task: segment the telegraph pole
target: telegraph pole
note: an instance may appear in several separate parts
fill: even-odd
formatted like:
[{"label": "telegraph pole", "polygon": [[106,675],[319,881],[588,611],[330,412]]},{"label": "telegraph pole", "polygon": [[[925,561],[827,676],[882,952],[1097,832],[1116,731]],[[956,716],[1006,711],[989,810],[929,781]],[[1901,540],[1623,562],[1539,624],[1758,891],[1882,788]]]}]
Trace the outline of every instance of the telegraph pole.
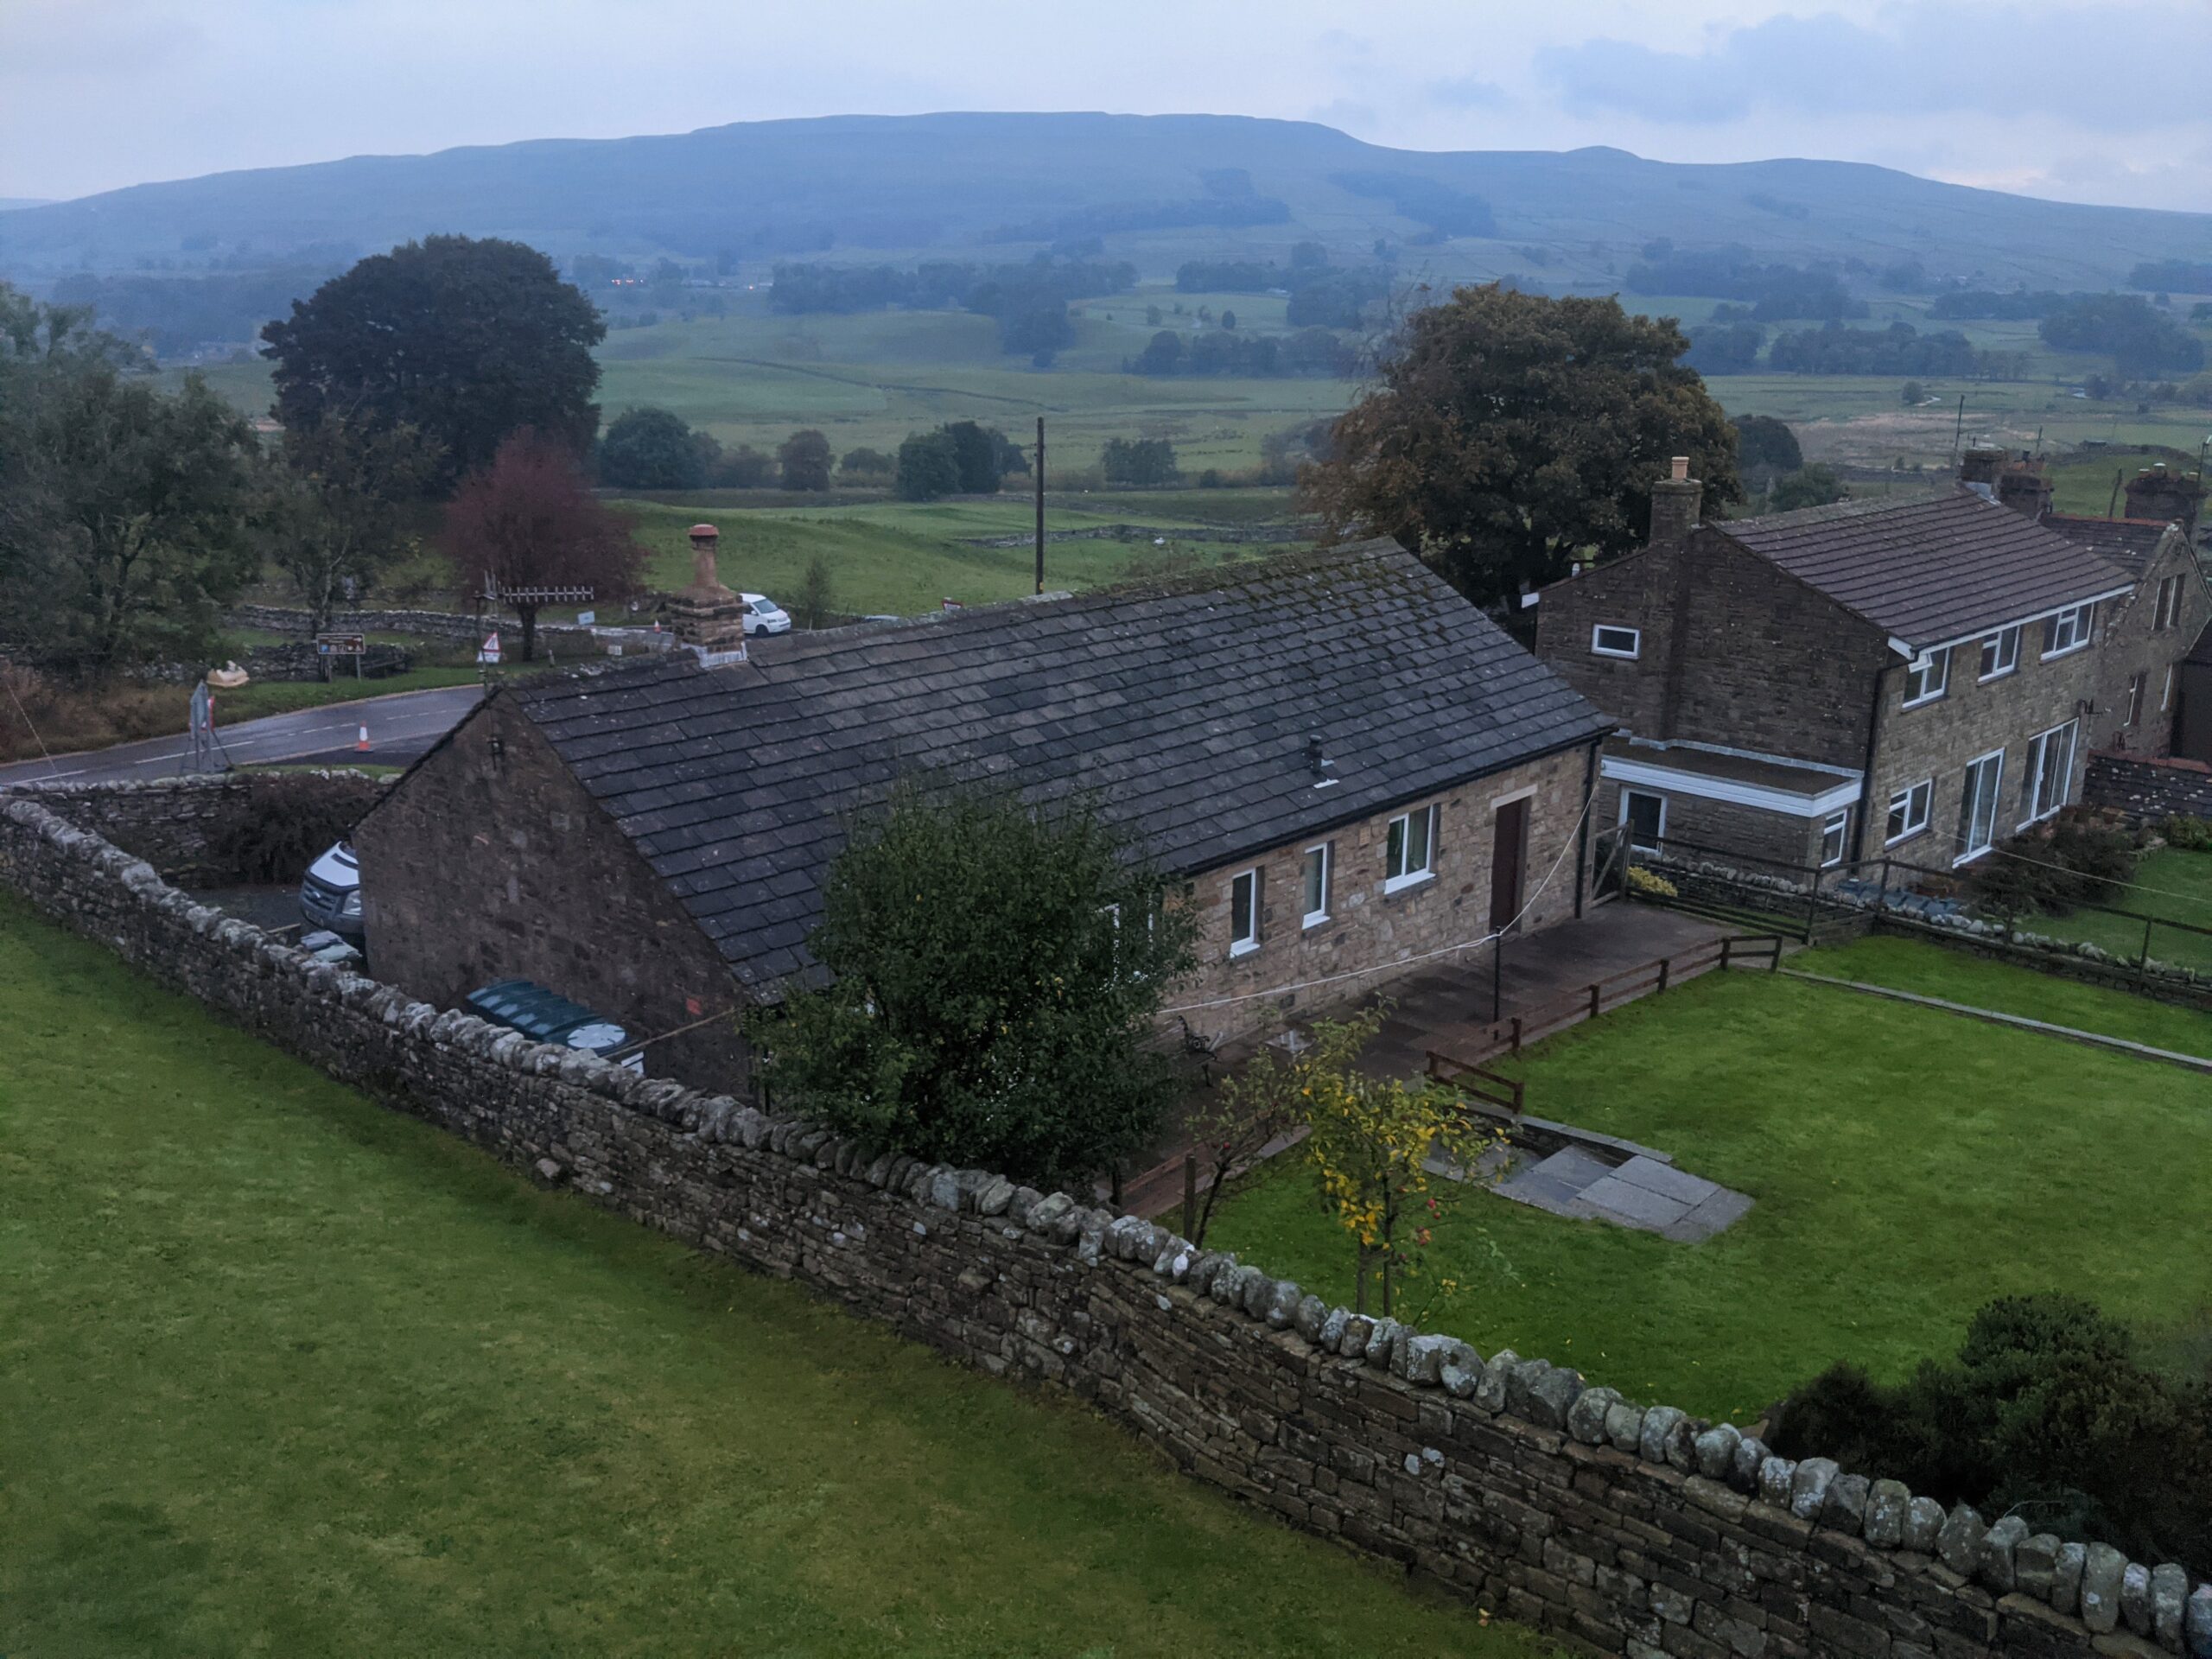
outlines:
[{"label": "telegraph pole", "polygon": [[1035,593],[1041,595],[1045,590],[1045,555],[1046,536],[1045,478],[1046,452],[1045,420],[1041,415],[1038,417],[1034,463],[1035,529],[1034,536]]}]

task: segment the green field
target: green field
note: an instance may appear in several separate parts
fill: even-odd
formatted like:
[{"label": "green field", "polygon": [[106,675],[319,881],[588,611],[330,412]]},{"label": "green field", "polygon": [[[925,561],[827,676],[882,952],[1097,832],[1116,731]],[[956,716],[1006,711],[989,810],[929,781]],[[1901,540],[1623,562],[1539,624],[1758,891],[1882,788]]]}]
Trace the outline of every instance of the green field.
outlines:
[{"label": "green field", "polygon": [[383,1111],[7,903],[0,903],[0,996],[10,1012],[0,1105],[0,1650],[45,1659],[318,1655],[1141,1656],[1230,1654],[1535,1656],[1535,1641],[1181,1478],[1120,1431],[1069,1402],[968,1374],[780,1282],[749,1276],[566,1195],[545,1193],[426,1125]]},{"label": "green field", "polygon": [[[647,579],[655,588],[677,588],[690,582],[690,526],[713,521],[720,531],[718,569],[731,587],[766,593],[790,606],[810,560],[823,557],[830,575],[835,609],[849,613],[910,615],[936,609],[945,598],[967,605],[1014,598],[1035,591],[1034,547],[986,548],[971,545],[967,538],[1026,536],[1033,524],[1033,507],[1013,499],[1002,504],[897,504],[816,510],[703,509],[647,502],[621,502],[653,556]],[[1081,589],[1140,575],[1167,553],[1150,535],[1133,539],[1050,542],[1046,548],[1046,589]],[[1174,550],[1206,563],[1247,555],[1255,550],[1240,544],[1173,541],[1174,522],[1147,512],[1143,521],[1166,537]],[[1123,522],[1119,513],[1096,514],[1048,511],[1048,530]]]},{"label": "green field", "polygon": [[[1751,1194],[1756,1207],[1731,1230],[1692,1247],[1470,1192],[1438,1226],[1433,1271],[1467,1287],[1422,1317],[1426,1327],[1576,1367],[1630,1395],[1742,1423],[1835,1359],[1853,1359],[1885,1381],[1903,1378],[1921,1357],[1953,1352],[1970,1313],[1996,1294],[2055,1290],[2089,1295],[2158,1341],[2212,1318],[2212,1265],[2198,1244],[2212,1217],[2212,1080],[2173,1067],[1789,978],[1713,974],[1543,1042],[1521,1058],[1529,1111],[1669,1151],[1682,1168]],[[1208,1240],[1349,1306],[1351,1249],[1316,1205],[1311,1175],[1293,1157],[1235,1197]],[[1999,964],[1977,964],[1974,998],[2061,1020],[2084,1018],[2077,988]],[[1954,957],[1935,946],[1884,940],[1891,976],[1929,976],[1910,988],[1953,987]],[[2139,1033],[2203,1052],[2212,1016],[2164,1009]],[[1876,969],[1837,952],[1834,968],[1873,978]],[[1489,1264],[1493,1244],[1514,1273],[1503,1279]]]}]

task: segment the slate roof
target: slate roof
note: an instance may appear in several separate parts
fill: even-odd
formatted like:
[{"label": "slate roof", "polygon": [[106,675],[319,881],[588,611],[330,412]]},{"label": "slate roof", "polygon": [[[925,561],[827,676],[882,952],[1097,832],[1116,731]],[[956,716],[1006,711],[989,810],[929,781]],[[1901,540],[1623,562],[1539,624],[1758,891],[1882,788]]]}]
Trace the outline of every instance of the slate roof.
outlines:
[{"label": "slate roof", "polygon": [[[1039,798],[1084,788],[1142,837],[1166,869],[1193,874],[1604,734],[1612,723],[1418,562],[1388,543],[1266,560],[1227,577],[1000,606],[899,626],[781,640],[746,664],[707,671],[686,657],[633,669],[601,670],[509,691],[720,949],[741,982],[769,998],[785,981],[817,971],[803,942],[817,919],[820,880],[842,840],[842,813],[905,770],[926,767],[1001,779]],[[1338,783],[1318,789],[1306,754],[1308,734],[1319,734]]]},{"label": "slate roof", "polygon": [[2099,518],[2047,512],[2041,521],[2046,527],[2088,549],[2139,579],[2171,527],[2163,520]]},{"label": "slate roof", "polygon": [[2130,573],[2070,538],[1969,490],[1908,500],[1853,502],[1719,524],[1713,527],[1917,650],[1967,639],[1996,626],[2035,617],[2131,586]]}]

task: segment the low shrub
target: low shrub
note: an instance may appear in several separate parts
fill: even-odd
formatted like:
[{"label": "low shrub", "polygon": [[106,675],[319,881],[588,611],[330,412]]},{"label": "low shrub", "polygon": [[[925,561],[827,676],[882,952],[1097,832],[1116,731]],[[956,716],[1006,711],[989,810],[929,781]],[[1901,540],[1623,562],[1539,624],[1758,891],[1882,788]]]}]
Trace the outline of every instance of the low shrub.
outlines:
[{"label": "low shrub", "polygon": [[2130,1330],[2077,1298],[2048,1294],[1998,1299],[1975,1313],[1955,1362],[1923,1361],[1912,1379],[1895,1388],[1876,1383],[1853,1365],[1838,1364],[1792,1394],[1781,1408],[1772,1444],[1783,1457],[1829,1456],[1858,1472],[1895,1478],[1942,1503],[1973,1503],[1986,1518],[2016,1512],[2036,1531],[2113,1545],[2140,1561],[2180,1560],[2200,1573],[2212,1567],[2212,1373],[2167,1373],[2144,1362]]},{"label": "low shrub", "polygon": [[2164,819],[2159,827],[2159,834],[2169,845],[2178,849],[2196,851],[2212,850],[2212,820],[2192,816],[2175,815]]},{"label": "low shrub", "polygon": [[2063,916],[2082,904],[2111,902],[2132,880],[2141,842],[2133,830],[2089,814],[2069,810],[2050,823],[2001,843],[1975,868],[1974,895],[1985,907],[2009,912],[2041,912]]}]

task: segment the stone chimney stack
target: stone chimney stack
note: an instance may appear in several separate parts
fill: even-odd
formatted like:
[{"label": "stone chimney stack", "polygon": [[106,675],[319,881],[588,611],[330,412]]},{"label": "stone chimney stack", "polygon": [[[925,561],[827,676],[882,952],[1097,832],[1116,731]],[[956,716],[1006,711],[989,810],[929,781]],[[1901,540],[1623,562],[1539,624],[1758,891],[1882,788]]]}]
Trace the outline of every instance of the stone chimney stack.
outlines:
[{"label": "stone chimney stack", "polygon": [[1672,457],[1669,477],[1655,481],[1652,490],[1649,543],[1657,545],[1682,541],[1700,521],[1702,484],[1688,476],[1689,460],[1685,456]]},{"label": "stone chimney stack", "polygon": [[745,655],[744,604],[738,595],[720,582],[717,566],[719,531],[711,523],[693,525],[690,536],[694,556],[693,584],[670,598],[669,607],[672,630],[679,639],[709,663],[743,659]]},{"label": "stone chimney stack", "polygon": [[2126,518],[2180,523],[2187,532],[2194,533],[2205,492],[2203,485],[2194,477],[2160,466],[2141,471],[2125,483]]},{"label": "stone chimney stack", "polygon": [[1960,483],[1971,486],[1986,486],[1981,493],[1993,496],[1996,482],[2008,459],[2008,453],[2001,448],[1967,448],[1961,457],[1958,476]]},{"label": "stone chimney stack", "polygon": [[2054,486],[2040,459],[2023,452],[2017,461],[2009,462],[1997,474],[1995,498],[1999,503],[2033,519],[2040,519],[2050,508]]}]

